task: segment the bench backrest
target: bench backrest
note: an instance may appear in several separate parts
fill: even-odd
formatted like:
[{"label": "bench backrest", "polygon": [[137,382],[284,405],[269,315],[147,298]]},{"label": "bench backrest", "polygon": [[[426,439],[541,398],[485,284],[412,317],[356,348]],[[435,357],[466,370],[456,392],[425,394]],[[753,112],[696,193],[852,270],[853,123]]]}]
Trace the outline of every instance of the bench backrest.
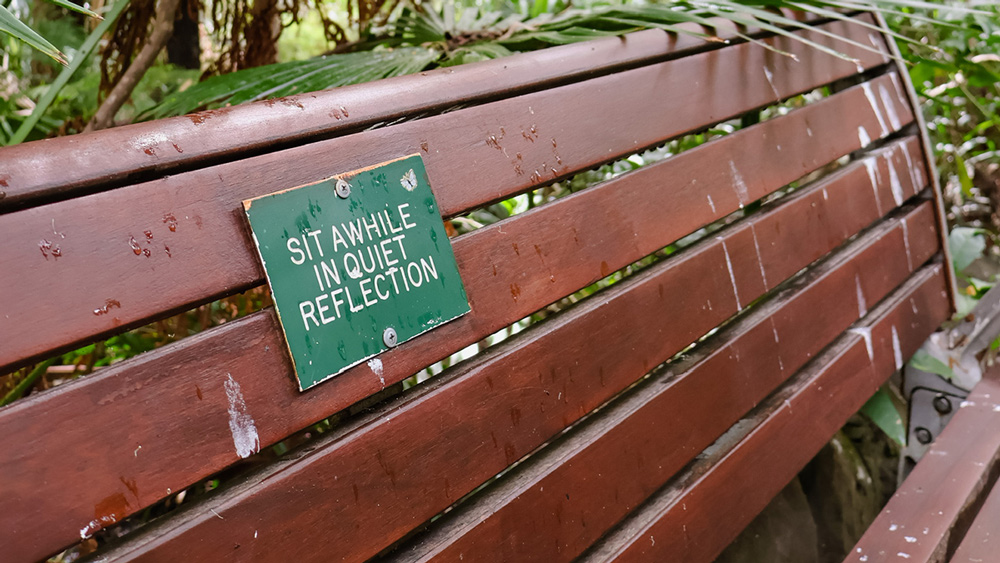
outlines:
[{"label": "bench backrest", "polygon": [[[675,154],[645,154],[645,165],[551,201],[538,190],[530,210],[451,239],[472,312],[380,355],[379,370],[363,363],[304,393],[298,390],[275,313],[269,307],[0,408],[0,535],[5,561],[36,561],[97,533],[107,560],[180,561],[425,560],[632,560],[713,558],[950,312],[932,170],[905,81],[878,30],[844,21],[812,21],[800,34],[858,60],[842,60],[785,37],[762,39],[798,60],[747,42],[721,46],[651,31],[369,84],[0,150],[1,290],[0,365],[9,370],[265,283],[240,201],[420,152],[446,220],[547,185],[714,127],[711,141]],[[477,342],[485,350],[418,385],[401,382]],[[298,447],[282,456],[269,447],[290,438]],[[876,27],[876,18],[861,13],[856,21]],[[873,49],[830,38],[832,32]]]}]

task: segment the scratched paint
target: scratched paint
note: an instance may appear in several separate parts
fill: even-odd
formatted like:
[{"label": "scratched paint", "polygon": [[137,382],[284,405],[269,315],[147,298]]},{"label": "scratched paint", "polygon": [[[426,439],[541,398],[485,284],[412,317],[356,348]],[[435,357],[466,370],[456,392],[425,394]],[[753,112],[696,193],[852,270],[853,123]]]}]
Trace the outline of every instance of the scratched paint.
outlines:
[{"label": "scratched paint", "polygon": [[867,313],[867,306],[865,296],[864,296],[859,277],[856,273],[855,277],[856,287],[856,295],[858,311],[858,317],[864,317]]},{"label": "scratched paint", "polygon": [[366,363],[370,369],[379,379],[383,389],[384,389],[386,385],[385,380],[383,374],[384,373],[382,360],[378,358],[373,358]]},{"label": "scratched paint", "polygon": [[880,201],[879,190],[880,176],[878,168],[878,164],[874,157],[869,157],[862,161],[866,169],[874,195],[877,210],[880,216],[883,214]]},{"label": "scratched paint", "polygon": [[741,302],[739,296],[731,260],[725,241],[720,238],[724,252],[727,267],[735,298],[738,311],[742,311]]},{"label": "scratched paint", "polygon": [[903,361],[899,337],[896,327],[893,325],[891,328],[892,342],[895,364],[895,368],[898,370],[902,369],[903,365]]},{"label": "scratched paint", "polygon": [[867,354],[870,361],[873,361],[874,357],[874,353],[872,339],[872,331],[870,327],[857,327],[848,330],[848,332],[861,336],[865,342]]},{"label": "scratched paint", "polygon": [[890,124],[895,131],[901,127],[901,122],[895,108],[893,101],[884,85],[879,85],[878,90]]},{"label": "scratched paint", "polygon": [[889,130],[886,124],[885,119],[878,107],[876,99],[870,83],[865,82],[862,86],[864,93],[875,116],[880,126],[881,135],[883,136],[889,133]]},{"label": "scratched paint", "polygon": [[737,169],[733,161],[730,159],[729,164],[735,189],[739,199],[739,208],[742,209],[746,203],[749,203],[749,196],[747,186],[742,176]]},{"label": "scratched paint", "polygon": [[247,406],[239,384],[234,380],[231,374],[227,373],[227,380],[223,383],[228,401],[229,425],[236,451],[240,458],[246,458],[252,454],[260,451],[260,441],[254,420],[247,411]]}]

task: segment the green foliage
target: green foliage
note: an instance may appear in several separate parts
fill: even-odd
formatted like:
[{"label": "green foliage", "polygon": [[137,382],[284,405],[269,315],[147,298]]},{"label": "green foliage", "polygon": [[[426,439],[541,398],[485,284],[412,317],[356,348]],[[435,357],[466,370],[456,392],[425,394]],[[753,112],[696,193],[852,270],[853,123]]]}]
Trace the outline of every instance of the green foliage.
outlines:
[{"label": "green foliage", "polygon": [[951,381],[955,376],[953,370],[947,365],[938,359],[932,356],[925,350],[921,347],[909,361],[909,365],[928,373],[933,373],[941,376]]},{"label": "green foliage", "polygon": [[897,405],[888,389],[884,387],[878,390],[862,407],[861,412],[875,423],[887,436],[900,445],[905,445],[906,439],[906,432],[900,412],[900,406]]},{"label": "green foliage", "polygon": [[310,60],[268,65],[210,78],[185,90],[168,95],[162,102],[142,114],[141,119],[154,119],[188,113],[201,109],[216,108],[248,102],[328,89],[340,86],[365,82],[420,71],[439,55],[433,51],[419,47],[407,47],[318,57]]},{"label": "green foliage", "polygon": [[[0,4],[0,30],[29,45],[62,64],[67,65],[68,61],[63,53],[55,46],[33,29],[22,22],[6,7]],[[67,9],[93,17],[102,18],[97,13],[67,0],[49,0],[54,4]]]},{"label": "green foliage", "polygon": [[983,237],[983,230],[974,228],[962,227],[955,227],[949,234],[948,241],[953,263],[956,271],[961,272],[967,268],[972,262],[981,256],[986,247],[986,243]]}]

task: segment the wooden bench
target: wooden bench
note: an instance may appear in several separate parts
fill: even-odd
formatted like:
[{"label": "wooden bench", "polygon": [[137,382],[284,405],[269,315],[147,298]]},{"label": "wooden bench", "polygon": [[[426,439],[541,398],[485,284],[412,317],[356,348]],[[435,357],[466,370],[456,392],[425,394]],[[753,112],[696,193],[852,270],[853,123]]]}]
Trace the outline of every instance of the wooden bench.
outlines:
[{"label": "wooden bench", "polygon": [[[240,202],[414,153],[422,154],[441,214],[448,219],[711,128],[734,131],[550,202],[539,191],[533,209],[451,239],[472,312],[379,355],[379,370],[363,363],[305,392],[299,392],[274,310],[267,308],[0,408],[0,542],[4,561],[37,561],[95,535],[101,561],[489,560],[494,561],[712,560],[951,312],[949,276],[927,147],[914,113],[913,98],[881,32],[855,23],[813,20],[801,35],[858,59],[840,60],[805,44],[748,31],[799,60],[739,40],[724,46],[653,30],[386,81],[0,149],[0,289],[0,366],[4,372],[265,283]],[[561,310],[420,384],[402,389],[410,376],[540,311]],[[296,434],[302,445],[279,457],[268,448]],[[876,27],[877,19],[861,13],[855,20]]]}]

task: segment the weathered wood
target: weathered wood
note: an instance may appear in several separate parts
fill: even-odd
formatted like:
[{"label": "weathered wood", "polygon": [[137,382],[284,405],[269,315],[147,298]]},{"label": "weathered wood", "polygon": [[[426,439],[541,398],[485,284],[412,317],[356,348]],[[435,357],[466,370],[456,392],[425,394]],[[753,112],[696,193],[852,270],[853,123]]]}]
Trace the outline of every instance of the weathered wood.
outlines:
[{"label": "weathered wood", "polygon": [[[490,561],[523,560],[527,553],[533,561],[571,561],[671,477],[866,311],[842,306],[857,299],[857,286],[842,272],[854,270],[854,264],[815,274],[805,283],[760,307],[738,325],[716,336],[717,345],[684,362],[685,366],[668,366],[660,380],[648,383],[646,389],[609,410],[587,428],[509,477],[496,491],[476,501],[470,509],[453,514],[451,524],[445,524],[416,546],[400,549],[399,560]],[[926,208],[918,218],[911,215],[909,221],[933,222],[932,214]],[[930,246],[920,256],[929,256]],[[663,432],[647,432],[656,427]]]},{"label": "weathered wood", "polygon": [[[721,322],[764,291],[750,229],[730,229],[661,266],[654,267],[567,312],[493,348],[455,372],[440,376],[425,388],[372,415],[370,419],[325,440],[306,456],[254,476],[238,489],[220,495],[163,529],[130,543],[114,555],[122,560],[226,559],[250,552],[234,550],[232,544],[260,529],[268,530],[252,546],[255,560],[289,559],[304,560],[334,553],[345,562],[369,558],[589,412]],[[909,275],[902,221],[889,221],[871,231],[834,262],[834,282],[875,303]],[[931,256],[939,244],[932,230],[917,228],[908,230],[911,256],[918,264]],[[828,323],[845,327],[857,317],[857,309],[836,303],[811,330]],[[908,214],[912,225],[933,225],[931,206],[926,202]],[[809,330],[784,335],[789,350],[807,348],[798,342]],[[642,326],[642,332],[625,330],[627,326]]]},{"label": "weathered wood", "polygon": [[[969,544],[962,543],[962,558],[956,550],[983,500],[993,485],[1000,467],[1000,414],[995,410],[1000,392],[1000,373],[995,367],[986,374],[932,445],[924,460],[916,466],[860,540],[845,561],[856,562],[907,559],[918,562],[973,561],[970,557],[989,545],[980,541],[996,521],[989,521],[996,504],[989,502],[977,523],[982,527],[970,531]],[[983,561],[995,560],[995,552],[990,552]]]},{"label": "weathered wood", "polygon": [[[107,132],[52,139],[1,149],[0,159],[0,212],[98,191],[144,179],[251,156],[429,114],[521,94],[713,48],[719,45],[684,35],[673,36],[655,29],[626,36],[542,50],[525,57],[512,57],[309,94],[198,113],[192,115],[122,127]],[[869,45],[866,29],[842,22],[834,22],[826,25],[829,30]],[[872,64],[869,52],[810,33],[812,38]],[[826,59],[822,66],[838,66],[838,78],[856,72],[851,64]],[[718,36],[734,40],[733,23],[716,19]],[[699,26],[681,25],[694,31],[703,31]],[[857,17],[872,24],[870,14]],[[886,49],[880,39],[877,48]],[[353,168],[347,167],[325,175]]]},{"label": "weathered wood", "polygon": [[[450,216],[542,182],[530,170],[578,171],[660,141],[687,128],[704,126],[735,111],[764,104],[775,97],[767,80],[749,81],[746,100],[721,93],[728,88],[720,83],[716,98],[696,96],[685,83],[714,80],[715,74],[740,76],[743,62],[762,65],[769,57],[754,50],[723,56],[722,50],[669,63],[670,73],[658,65],[371,132],[175,176],[166,179],[0,216],[0,231],[11,234],[0,250],[0,287],[7,287],[11,308],[0,317],[0,331],[6,338],[0,353],[0,369],[93,340],[261,283],[263,276],[239,206],[243,199],[314,180],[334,172],[328,154],[337,154],[349,169],[420,150],[421,139],[428,140],[426,163],[440,208]],[[850,151],[860,149],[859,127],[873,140],[912,120],[899,92],[884,98],[895,108],[883,109],[881,98],[869,92],[894,91],[891,76],[880,76],[868,86],[854,88],[761,127],[758,138],[735,151],[726,142],[725,166],[681,160],[670,172],[691,174],[690,185],[677,186],[676,176],[663,181],[699,200],[698,207],[732,210],[732,203],[746,204]],[[593,144],[591,127],[579,114],[611,103],[622,108],[614,127],[602,129],[602,145]],[[790,78],[798,73],[781,74],[778,62],[770,62],[775,68],[775,85],[782,92],[792,92],[830,76]],[[75,283],[54,294],[48,282],[73,271]],[[723,192],[695,196],[703,186],[724,182],[738,187]],[[636,96],[657,89],[659,108],[644,106]],[[486,142],[507,132],[500,151]],[[692,59],[717,56],[718,62]],[[61,321],[54,325],[47,320],[58,316]],[[897,116],[892,124],[884,115]]]},{"label": "weathered wood", "polygon": [[[736,209],[739,204],[727,175],[715,179],[710,164],[749,136],[736,134],[456,240],[455,250],[474,312],[383,355],[381,378],[362,365],[303,395],[297,390],[273,313],[266,311],[166,347],[0,411],[0,447],[19,454],[0,464],[0,473],[35,482],[31,494],[11,497],[0,512],[0,529],[17,529],[18,523],[4,521],[4,513],[20,522],[47,523],[20,532],[23,542],[38,533],[38,545],[68,541],[95,517],[90,508],[111,495],[124,495],[128,502],[116,507],[113,519],[119,519],[238,460],[228,424],[230,403],[224,385],[229,373],[239,382],[248,411],[254,415],[262,447],[268,445],[391,384],[563,296],[663,246],[698,226]],[[887,164],[917,144],[909,138],[875,152],[872,158],[883,182],[875,192],[864,163],[854,163],[788,202],[741,225],[728,249],[736,274],[767,279],[768,289],[828,252],[889,210],[893,199]],[[765,167],[744,178],[754,200],[799,174],[797,168]],[[701,181],[699,190],[650,190],[679,174]],[[777,140],[799,125],[797,118],[763,123],[762,133]],[[735,300],[712,299],[722,315],[710,314],[702,322],[719,322],[735,312]],[[766,289],[762,282],[740,286],[741,307],[751,302]],[[900,188],[908,196],[915,190],[908,175],[901,175]],[[67,491],[84,474],[90,485],[86,491]],[[99,443],[86,439],[92,428],[106,428]],[[723,259],[718,282],[728,287],[728,273]],[[27,440],[40,446],[26,451],[16,445]],[[59,461],[67,456],[82,460],[71,467]],[[713,212],[705,197],[714,194],[717,201]],[[42,414],[67,413],[60,422]],[[771,187],[757,180],[758,174],[769,176]],[[128,476],[119,475],[119,467],[130,467]],[[887,206],[875,206],[875,193]],[[755,265],[758,247],[762,266]],[[925,231],[913,228],[911,238]],[[135,484],[131,490],[121,478]]]},{"label": "weathered wood", "polygon": [[[786,388],[763,404],[752,418],[675,480],[595,547],[582,561],[646,561],[711,562],[794,476],[899,365],[896,358],[910,355],[950,312],[942,266],[937,264],[925,267],[858,326],[858,331],[846,334],[811,364]],[[867,347],[864,332],[870,333],[871,349]]]}]

